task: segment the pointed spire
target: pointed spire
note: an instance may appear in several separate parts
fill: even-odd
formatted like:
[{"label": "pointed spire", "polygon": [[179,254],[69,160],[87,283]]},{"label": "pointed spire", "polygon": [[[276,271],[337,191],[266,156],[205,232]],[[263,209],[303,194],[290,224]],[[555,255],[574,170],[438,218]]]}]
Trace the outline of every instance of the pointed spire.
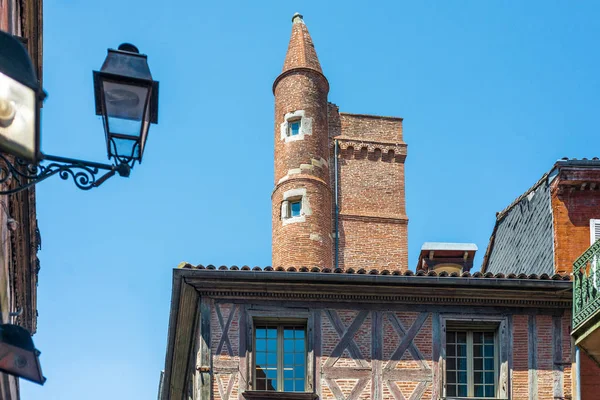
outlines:
[{"label": "pointed spire", "polygon": [[309,68],[322,73],[322,71],[314,46],[312,39],[304,22],[302,14],[295,13],[292,19],[292,32],[283,68],[283,72],[296,68]]}]

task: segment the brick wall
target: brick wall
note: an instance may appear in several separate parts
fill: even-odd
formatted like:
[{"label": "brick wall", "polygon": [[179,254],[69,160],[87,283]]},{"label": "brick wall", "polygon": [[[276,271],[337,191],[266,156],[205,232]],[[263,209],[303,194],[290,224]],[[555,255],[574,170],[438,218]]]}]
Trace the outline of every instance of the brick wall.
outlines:
[{"label": "brick wall", "polygon": [[597,189],[591,190],[589,182],[594,183],[594,189],[600,181],[600,170],[572,170],[566,169],[561,171],[559,177],[552,184],[552,206],[554,221],[554,233],[555,265],[558,273],[572,273],[572,264],[590,245],[590,219],[600,219],[600,193]]},{"label": "brick wall", "polygon": [[[406,155],[406,148],[402,139],[402,119],[398,118],[371,116],[339,113],[337,106],[330,105],[329,111],[331,147],[330,158],[334,159],[334,144],[336,139],[339,147],[338,157],[339,251],[339,267],[343,268],[388,269],[392,268],[404,270],[408,268],[407,235],[407,220],[405,206],[404,173],[404,162]],[[335,188],[334,166],[330,164],[332,170],[330,187]]]},{"label": "brick wall", "polygon": [[584,351],[580,351],[580,358],[581,366],[580,364],[581,392],[581,400],[590,400],[597,399],[600,395],[600,368]]}]

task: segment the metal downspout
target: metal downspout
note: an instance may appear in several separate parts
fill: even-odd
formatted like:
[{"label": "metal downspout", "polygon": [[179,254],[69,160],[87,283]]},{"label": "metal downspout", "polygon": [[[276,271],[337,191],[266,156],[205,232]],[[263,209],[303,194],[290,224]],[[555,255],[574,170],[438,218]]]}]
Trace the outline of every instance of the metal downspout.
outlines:
[{"label": "metal downspout", "polygon": [[334,166],[335,170],[334,174],[335,202],[335,209],[334,213],[335,223],[335,268],[337,269],[339,266],[339,221],[338,213],[339,215],[338,190],[338,142],[339,141],[335,140],[334,145]]},{"label": "metal downspout", "polygon": [[580,355],[580,351],[579,346],[575,346],[576,371],[576,391],[575,395],[576,399],[574,400],[581,400],[581,370]]}]

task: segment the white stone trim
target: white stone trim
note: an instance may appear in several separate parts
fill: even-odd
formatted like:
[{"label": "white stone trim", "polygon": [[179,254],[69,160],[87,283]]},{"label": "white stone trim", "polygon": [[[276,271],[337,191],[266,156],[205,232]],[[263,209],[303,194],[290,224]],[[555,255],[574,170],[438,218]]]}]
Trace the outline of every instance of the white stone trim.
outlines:
[{"label": "white stone trim", "polygon": [[[304,110],[296,110],[296,111],[285,114],[284,118],[284,122],[280,126],[280,139],[285,141],[286,143],[294,141],[304,140],[305,135],[312,135],[312,118],[306,117]],[[291,121],[298,120],[296,119],[300,119],[300,130],[298,134],[292,136],[288,135],[289,123]]]},{"label": "white stone trim", "polygon": [[[287,225],[292,223],[305,222],[307,216],[311,215],[312,213],[306,192],[306,188],[300,188],[296,189],[292,189],[288,190],[283,193],[283,200],[281,206],[281,215],[282,225]],[[299,216],[292,217],[290,216],[289,203],[295,200],[301,200],[301,208]]]}]

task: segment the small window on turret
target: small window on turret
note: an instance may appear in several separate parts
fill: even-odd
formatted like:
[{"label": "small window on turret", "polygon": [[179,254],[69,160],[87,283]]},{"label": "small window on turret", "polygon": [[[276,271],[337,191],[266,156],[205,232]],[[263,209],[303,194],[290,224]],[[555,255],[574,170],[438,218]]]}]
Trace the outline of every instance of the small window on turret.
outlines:
[{"label": "small window on turret", "polygon": [[299,134],[300,132],[301,123],[301,119],[296,119],[298,120],[288,121],[288,136],[294,136]]},{"label": "small window on turret", "polygon": [[297,217],[301,215],[301,200],[297,200],[295,201],[291,201],[290,204],[290,216],[293,217]]}]

